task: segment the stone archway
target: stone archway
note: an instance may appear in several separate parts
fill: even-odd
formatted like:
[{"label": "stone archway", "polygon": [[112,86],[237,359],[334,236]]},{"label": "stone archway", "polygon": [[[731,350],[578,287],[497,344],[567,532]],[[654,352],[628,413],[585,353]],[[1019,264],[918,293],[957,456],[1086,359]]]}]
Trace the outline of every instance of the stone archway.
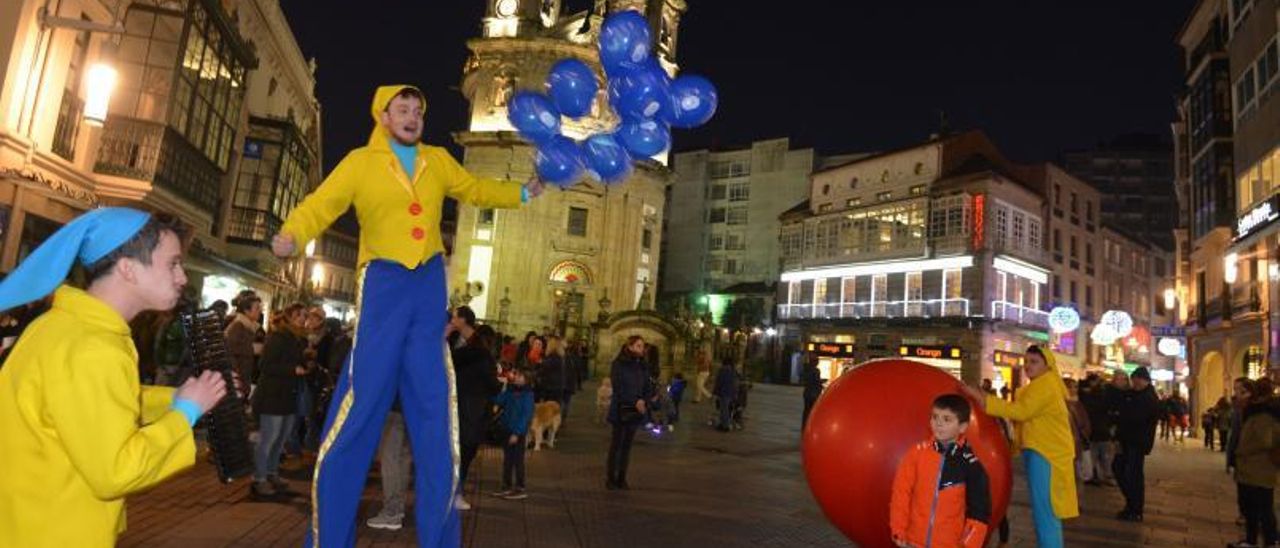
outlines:
[{"label": "stone archway", "polygon": [[1215,351],[1209,353],[1202,358],[1198,366],[1195,381],[1196,392],[1194,409],[1197,416],[1217,403],[1219,398],[1227,394],[1224,369],[1225,365],[1224,359],[1221,353]]},{"label": "stone archway", "polygon": [[633,335],[639,335],[648,343],[657,347],[657,356],[661,379],[666,380],[678,369],[675,365],[685,363],[684,341],[676,327],[660,315],[652,310],[632,310],[612,314],[599,338],[595,358],[603,373],[607,376],[609,368],[628,338]]}]

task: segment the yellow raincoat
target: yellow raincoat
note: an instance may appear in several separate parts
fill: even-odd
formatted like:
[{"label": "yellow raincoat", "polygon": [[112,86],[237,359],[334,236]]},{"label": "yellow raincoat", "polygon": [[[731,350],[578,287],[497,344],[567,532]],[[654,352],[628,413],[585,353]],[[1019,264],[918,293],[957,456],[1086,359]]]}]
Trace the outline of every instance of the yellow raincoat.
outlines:
[{"label": "yellow raincoat", "polygon": [[1067,390],[1056,365],[1053,352],[1045,351],[1049,371],[1032,380],[1029,384],[1017,390],[1012,403],[995,396],[988,395],[985,402],[987,414],[1014,420],[1016,432],[1016,442],[1021,448],[1036,451],[1048,461],[1051,469],[1050,487],[1052,507],[1055,515],[1062,520],[1079,516],[1074,467],[1075,449],[1066,402]]},{"label": "yellow raincoat", "polygon": [[293,236],[299,249],[318,236],[339,216],[354,204],[360,227],[358,265],[363,265],[374,258],[391,260],[411,269],[444,250],[439,228],[444,196],[480,207],[517,208],[522,202],[522,184],[479,178],[469,173],[443,148],[418,143],[416,165],[413,174],[407,174],[390,147],[388,130],[381,125],[380,115],[398,92],[412,86],[396,85],[378,87],[370,110],[376,124],[367,145],[349,153],[319,187],[291,212],[280,232]]},{"label": "yellow raincoat", "polygon": [[174,389],[140,385],[137,356],[128,324],[114,309],[83,291],[65,286],[56,290],[52,309],[27,327],[0,373],[0,547],[111,547],[125,526],[124,497],[152,486],[194,464],[196,450],[190,425],[182,412],[170,410]]}]

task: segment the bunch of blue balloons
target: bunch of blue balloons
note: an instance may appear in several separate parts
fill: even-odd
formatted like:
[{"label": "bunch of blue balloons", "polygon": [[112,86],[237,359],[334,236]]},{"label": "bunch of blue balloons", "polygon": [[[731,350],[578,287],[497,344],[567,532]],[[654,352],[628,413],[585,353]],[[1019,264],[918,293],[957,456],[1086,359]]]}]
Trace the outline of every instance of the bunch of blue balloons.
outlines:
[{"label": "bunch of blue balloons", "polygon": [[717,109],[717,92],[711,82],[701,76],[684,75],[672,80],[652,53],[652,43],[648,23],[639,12],[628,10],[610,15],[603,23],[599,38],[599,56],[607,77],[607,93],[611,107],[621,118],[621,124],[610,132],[593,134],[579,143],[561,134],[561,115],[576,119],[588,114],[599,90],[594,71],[585,62],[570,58],[562,59],[553,65],[546,82],[547,94],[520,90],[508,103],[508,119],[522,136],[536,145],[535,168],[541,180],[564,187],[577,183],[584,171],[607,183],[623,182],[630,174],[634,157],[650,157],[670,147],[670,127],[689,128],[706,123]]}]

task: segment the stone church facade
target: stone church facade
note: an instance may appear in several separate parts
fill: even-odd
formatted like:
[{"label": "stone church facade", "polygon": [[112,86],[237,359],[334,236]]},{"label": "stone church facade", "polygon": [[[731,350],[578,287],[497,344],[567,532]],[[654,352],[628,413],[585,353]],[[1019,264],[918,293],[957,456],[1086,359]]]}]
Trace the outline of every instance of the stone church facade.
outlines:
[{"label": "stone church facade", "polygon": [[[639,162],[631,179],[611,186],[587,179],[565,190],[551,187],[520,210],[492,210],[459,205],[449,269],[450,285],[487,322],[507,333],[556,331],[572,338],[586,336],[586,328],[604,313],[652,305],[659,269],[664,190],[671,176],[665,153]],[[506,103],[516,89],[541,90],[550,67],[561,58],[575,57],[593,67],[605,86],[595,47],[598,31],[605,15],[613,10],[634,9],[647,15],[657,42],[655,52],[669,72],[674,73],[675,36],[685,0],[596,0],[591,10],[564,15],[561,0],[488,0],[481,36],[467,42],[471,55],[463,69],[462,90],[471,106],[469,130],[455,134],[456,141],[465,148],[463,166],[478,175],[524,182],[532,174],[534,148],[520,139],[507,121]],[[564,134],[577,139],[612,128],[617,122],[602,93],[590,115],[574,122],[565,118]]]}]

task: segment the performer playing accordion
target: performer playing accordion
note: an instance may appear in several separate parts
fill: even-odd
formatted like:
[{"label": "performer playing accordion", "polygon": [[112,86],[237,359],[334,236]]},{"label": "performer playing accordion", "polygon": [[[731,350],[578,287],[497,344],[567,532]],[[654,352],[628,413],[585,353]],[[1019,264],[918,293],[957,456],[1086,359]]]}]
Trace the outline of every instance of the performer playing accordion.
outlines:
[{"label": "performer playing accordion", "polygon": [[[177,389],[139,385],[138,356],[130,336],[129,320],[142,311],[173,309],[187,278],[182,268],[181,225],[169,217],[126,208],[99,208],[76,218],[50,237],[0,283],[0,311],[54,294],[52,309],[33,322],[22,335],[0,373],[0,525],[0,546],[43,547],[111,547],[124,527],[124,496],[152,486],[194,464],[196,452],[191,426],[225,395],[225,380],[212,370],[192,378]],[[83,290],[61,284],[77,259],[85,267],[88,287]]]}]

